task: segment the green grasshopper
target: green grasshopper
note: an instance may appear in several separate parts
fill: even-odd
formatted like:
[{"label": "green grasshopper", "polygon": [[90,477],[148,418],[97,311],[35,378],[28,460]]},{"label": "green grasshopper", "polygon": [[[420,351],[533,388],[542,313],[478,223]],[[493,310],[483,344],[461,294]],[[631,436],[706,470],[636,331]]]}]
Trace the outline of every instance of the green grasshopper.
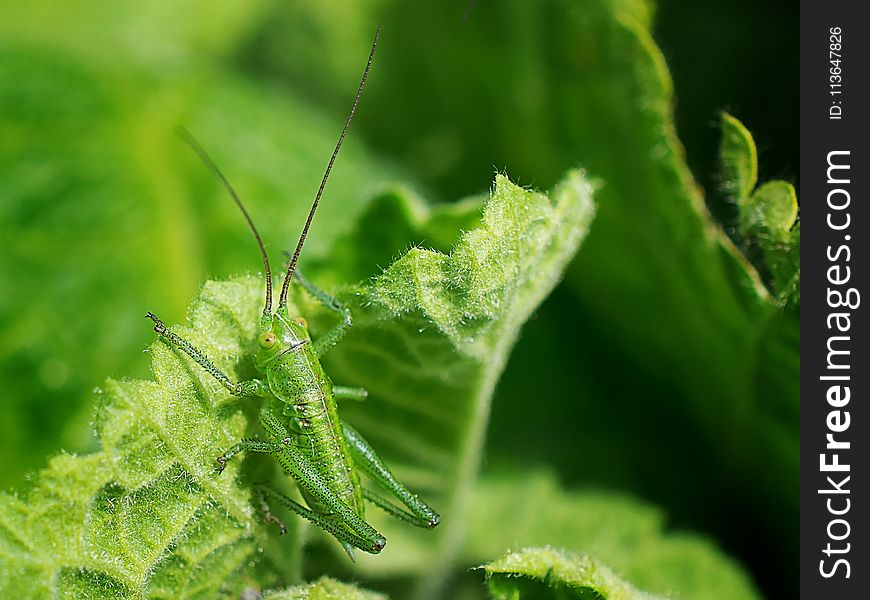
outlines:
[{"label": "green grasshopper", "polygon": [[[266,297],[254,363],[262,378],[235,382],[222,372],[199,350],[169,329],[152,312],[145,315],[155,323],[154,330],[170,344],[188,355],[235,396],[264,398],[258,418],[268,439],[243,439],[216,458],[221,473],[230,459],[241,452],[269,453],[295,481],[307,507],[264,484],[255,486],[267,522],[276,522],[284,532],[284,525],[270,513],[267,499],[275,500],[336,537],[353,560],[355,547],[375,555],[384,548],[387,539],[366,522],[364,500],[371,502],[393,516],[417,526],[431,528],[438,525],[440,518],[436,512],[395,478],[387,466],[358,432],[339,418],[336,399],[363,399],[368,395],[364,389],[334,386],[321,365],[320,358],[343,338],[353,323],[349,309],[296,272],[297,261],[328,178],[357,107],[373,60],[379,34],[378,30],[352,107],[328,165],[287,269],[276,312],[272,313],[272,275],[264,243],[236,192],[209,156],[190,134],[182,130],[181,135],[218,179],[244,215],[259,247],[265,269]],[[294,274],[307,291],[342,319],[334,328],[312,341],[305,319],[290,317],[287,304],[289,286]],[[359,469],[405,508],[361,486]]]}]

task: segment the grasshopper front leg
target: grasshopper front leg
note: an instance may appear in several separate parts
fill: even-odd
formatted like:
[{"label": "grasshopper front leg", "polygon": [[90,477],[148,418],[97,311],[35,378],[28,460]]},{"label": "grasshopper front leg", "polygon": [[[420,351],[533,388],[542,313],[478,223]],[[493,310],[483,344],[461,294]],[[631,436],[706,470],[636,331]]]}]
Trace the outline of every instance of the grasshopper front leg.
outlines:
[{"label": "grasshopper front leg", "polygon": [[335,297],[328,294],[303,276],[298,269],[295,273],[298,280],[307,291],[324,305],[324,307],[341,316],[342,320],[334,327],[320,336],[314,342],[314,348],[319,358],[340,342],[342,338],[346,335],[353,323],[350,310],[346,307]]},{"label": "grasshopper front leg", "polygon": [[267,386],[262,381],[255,379],[238,382],[234,382],[211,362],[206,355],[184,339],[168,329],[162,321],[149,311],[145,316],[154,322],[154,331],[162,337],[171,345],[187,354],[231,393],[236,396],[256,396],[263,397],[268,394]]},{"label": "grasshopper front leg", "polygon": [[387,466],[370,445],[358,432],[345,422],[341,423],[355,463],[389,494],[403,504],[409,511],[404,510],[391,502],[365,489],[363,497],[395,517],[420,527],[433,528],[439,524],[440,520],[438,513],[396,479]]}]

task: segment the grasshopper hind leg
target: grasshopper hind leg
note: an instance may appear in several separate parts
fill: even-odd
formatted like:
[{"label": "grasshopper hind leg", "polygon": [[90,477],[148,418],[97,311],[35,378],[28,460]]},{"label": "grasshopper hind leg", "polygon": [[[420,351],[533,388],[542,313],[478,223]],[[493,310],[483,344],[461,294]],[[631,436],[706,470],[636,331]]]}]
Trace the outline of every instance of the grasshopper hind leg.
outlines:
[{"label": "grasshopper hind leg", "polygon": [[318,508],[318,512],[303,505],[266,486],[259,486],[267,495],[334,536],[343,544],[347,544],[373,554],[379,553],[386,544],[386,539],[362,518],[358,515],[334,492],[312,464],[309,458],[295,448],[290,442],[289,433],[282,423],[276,418],[268,406],[264,406],[260,413],[261,424],[273,441],[275,450],[272,454],[287,474],[294,479],[304,498],[310,498]]},{"label": "grasshopper hind leg", "polygon": [[438,513],[396,479],[390,470],[366,440],[354,429],[346,423],[342,422],[343,429],[353,457],[356,464],[376,482],[392,497],[399,501],[407,510],[372,492],[364,489],[364,497],[386,512],[399,519],[419,527],[434,528],[441,522]]},{"label": "grasshopper hind leg", "polygon": [[[351,542],[343,540],[333,531],[324,526],[324,521],[329,520],[327,516],[321,515],[317,518],[318,514],[276,490],[265,484],[257,484],[255,488],[261,507],[261,513],[265,522],[277,524],[282,535],[286,533],[286,527],[282,521],[274,515],[268,502],[267,496],[274,498],[282,505],[326,530],[331,532],[337,539],[351,561],[355,563],[355,548]],[[360,544],[360,539],[355,541]]]},{"label": "grasshopper hind leg", "polygon": [[326,515],[313,511],[266,484],[255,484],[256,493],[262,497],[262,501],[268,508],[268,499],[272,499],[337,538],[351,560],[355,562],[355,556],[354,547],[376,554],[382,550],[386,542],[382,536],[375,534],[377,538],[374,542],[348,527],[336,515]]}]

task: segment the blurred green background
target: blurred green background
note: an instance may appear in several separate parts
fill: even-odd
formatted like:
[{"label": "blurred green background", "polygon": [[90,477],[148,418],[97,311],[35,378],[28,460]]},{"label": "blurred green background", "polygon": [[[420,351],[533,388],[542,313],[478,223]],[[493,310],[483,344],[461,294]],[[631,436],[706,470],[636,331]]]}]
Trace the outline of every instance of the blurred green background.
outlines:
[{"label": "blurred green background", "polygon": [[[495,471],[526,465],[551,465],[565,484],[623,490],[664,507],[673,526],[706,532],[745,564],[769,597],[789,596],[796,591],[798,426],[797,310],[780,312],[755,296],[744,277],[701,232],[710,225],[691,208],[696,193],[681,163],[660,146],[668,123],[668,86],[654,94],[665,58],[674,82],[676,128],[689,166],[715,219],[733,236],[737,213],[718,187],[718,110],[727,109],[745,122],[759,143],[762,181],[776,176],[793,182],[797,173],[797,5],[784,3],[662,1],[656,8],[640,1],[527,3],[478,0],[465,20],[467,2],[412,3],[390,1],[283,3],[267,0],[215,3],[150,1],[127,5],[91,0],[72,4],[43,1],[0,4],[0,286],[0,382],[5,398],[0,424],[1,484],[16,488],[58,450],[92,449],[90,392],[108,376],[145,376],[144,348],[154,335],[141,316],[150,309],[171,323],[180,320],[202,281],[258,269],[256,250],[236,210],[172,132],[177,125],[186,125],[214,155],[245,199],[274,255],[291,245],[349,104],[376,23],[383,27],[381,47],[359,115],[334,175],[304,258],[314,263],[328,262],[333,241],[350,231],[367,199],[385,182],[400,182],[434,203],[485,193],[497,169],[524,185],[548,190],[566,169],[580,164],[602,183],[598,220],[566,278],[523,332],[494,400],[484,469]],[[649,23],[662,55],[643,33]],[[403,240],[397,253],[423,240]]]}]

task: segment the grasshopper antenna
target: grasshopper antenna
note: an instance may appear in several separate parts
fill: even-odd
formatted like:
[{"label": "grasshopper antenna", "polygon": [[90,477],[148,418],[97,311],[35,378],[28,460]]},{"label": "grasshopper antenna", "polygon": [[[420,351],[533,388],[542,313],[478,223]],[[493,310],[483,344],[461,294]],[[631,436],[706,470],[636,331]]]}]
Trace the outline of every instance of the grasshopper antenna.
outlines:
[{"label": "grasshopper antenna", "polygon": [[188,130],[179,126],[177,133],[192,149],[209,170],[217,177],[243,214],[255,238],[261,254],[265,270],[266,288],[266,302],[263,312],[264,316],[271,316],[272,300],[272,276],[269,261],[262,239],[251,218],[235,190],[208,154]]},{"label": "grasshopper antenna", "polygon": [[285,307],[287,303],[287,296],[290,282],[295,271],[299,256],[330,173],[338,154],[356,110],[372,64],[379,36],[380,26],[376,30],[369,57],[352,106],[325,172],[294,252],[290,260],[279,299],[279,308]]}]

